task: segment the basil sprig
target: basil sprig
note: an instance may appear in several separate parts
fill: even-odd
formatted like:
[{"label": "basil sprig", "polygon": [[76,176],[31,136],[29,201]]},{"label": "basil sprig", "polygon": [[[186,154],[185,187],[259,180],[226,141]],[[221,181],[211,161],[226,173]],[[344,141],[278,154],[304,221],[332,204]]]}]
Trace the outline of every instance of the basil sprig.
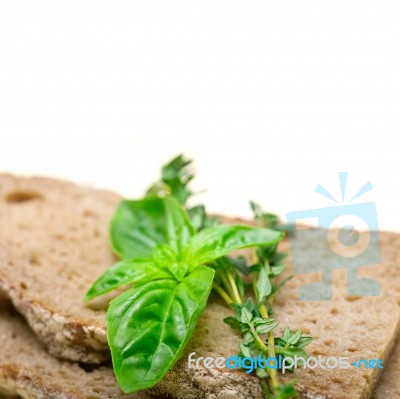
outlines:
[{"label": "basil sprig", "polygon": [[93,285],[86,294],[85,299],[89,300],[126,284],[134,284],[131,288],[112,300],[107,312],[107,335],[112,356],[114,371],[121,389],[126,393],[148,388],[156,384],[175,363],[181,355],[207,302],[210,292],[213,287],[215,260],[221,258],[235,250],[252,246],[275,247],[282,237],[282,233],[261,227],[253,227],[238,225],[220,225],[203,228],[197,233],[186,211],[174,197],[168,195],[164,197],[150,196],[138,201],[121,201],[111,222],[110,235],[112,248],[122,259],[104,273]]}]

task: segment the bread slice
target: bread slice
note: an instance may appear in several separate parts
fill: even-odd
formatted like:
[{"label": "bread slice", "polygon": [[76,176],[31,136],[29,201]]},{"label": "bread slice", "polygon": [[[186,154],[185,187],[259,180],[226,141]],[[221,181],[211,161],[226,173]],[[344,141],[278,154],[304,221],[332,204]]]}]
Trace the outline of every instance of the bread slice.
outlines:
[{"label": "bread slice", "polygon": [[116,194],[75,185],[67,182],[45,178],[21,178],[3,174],[0,178],[0,286],[7,292],[16,308],[27,320],[30,326],[53,355],[70,360],[92,363],[99,363],[109,357],[105,331],[104,312],[90,308],[83,303],[82,299],[87,289],[100,274],[114,263],[115,259],[108,242],[108,227],[109,221],[120,199]]},{"label": "bread slice", "polygon": [[[328,302],[300,302],[297,297],[297,288],[307,281],[306,276],[297,276],[288,283],[278,296],[274,317],[281,322],[281,327],[287,324],[294,329],[301,328],[304,333],[312,336],[314,340],[307,348],[311,356],[347,356],[351,362],[362,359],[383,359],[385,372],[391,371],[392,366],[386,362],[398,330],[399,308],[400,296],[398,290],[398,271],[399,267],[397,251],[400,247],[400,236],[388,233],[382,233],[383,250],[386,256],[380,272],[365,271],[363,275],[378,278],[383,286],[383,296],[378,298],[368,297],[346,297],[342,287],[344,279],[339,271],[335,277],[335,294],[333,300]],[[188,355],[192,352],[196,352],[195,358],[202,356],[231,356],[238,352],[238,339],[222,321],[227,314],[227,307],[214,295],[210,301],[182,359],[166,377],[155,388],[156,392],[173,392],[176,398],[194,399],[207,392],[210,396],[223,392],[228,398],[263,398],[257,379],[237,372],[221,372],[216,369],[188,369]],[[294,375],[288,375],[281,377],[284,382],[294,378],[299,378],[297,387],[305,399],[336,399],[369,398],[379,377],[380,369],[359,369],[352,367],[348,369],[297,369]],[[394,369],[390,386],[380,384],[376,392],[382,392],[384,387],[390,393],[396,391],[396,381],[400,376]],[[388,394],[387,398],[393,397]]]},{"label": "bread slice", "polygon": [[[7,291],[13,302],[51,352],[68,359],[86,362],[97,362],[107,357],[108,352],[105,334],[104,309],[95,310],[82,303],[81,298],[94,279],[115,261],[108,247],[107,233],[109,220],[119,199],[116,195],[54,180],[40,178],[26,179],[7,176],[0,176],[0,241],[3,245],[0,255],[0,285]],[[352,360],[379,358],[386,360],[398,330],[400,295],[398,290],[400,279],[400,236],[392,233],[381,233],[381,245],[384,258],[382,265],[364,268],[359,274],[378,280],[382,286],[382,295],[378,297],[346,297],[345,286],[346,276],[344,271],[334,271],[334,297],[328,302],[300,302],[297,295],[298,288],[307,282],[318,281],[318,275],[296,275],[279,294],[275,306],[275,318],[281,321],[282,329],[287,323],[293,329],[300,328],[315,339],[308,348],[311,356],[347,356]],[[213,295],[184,356],[152,392],[171,395],[176,398],[261,398],[261,390],[257,379],[240,372],[231,372],[214,369],[187,369],[187,355],[193,351],[199,356],[231,356],[238,352],[239,338],[221,320],[229,314],[229,309]],[[294,376],[300,378],[298,386],[304,398],[368,398],[378,378],[380,369],[298,369]],[[310,253],[314,253],[312,240],[304,245]],[[284,242],[281,249],[288,250],[288,243]]]},{"label": "bread slice", "polygon": [[[346,276],[343,270],[334,271],[334,293],[332,301],[320,302],[301,302],[297,296],[298,288],[304,284],[318,280],[319,275],[296,275],[280,292],[276,300],[274,317],[281,322],[281,328],[287,324],[293,329],[302,329],[303,333],[313,336],[313,341],[307,348],[310,355],[315,357],[344,356],[349,358],[350,363],[363,359],[382,359],[387,371],[392,369],[386,363],[399,329],[400,303],[399,281],[400,277],[400,235],[386,232],[380,234],[383,259],[382,265],[361,268],[360,275],[378,280],[382,286],[382,295],[377,297],[346,297]],[[174,392],[176,398],[195,398],[205,391],[212,395],[225,390],[227,397],[238,398],[254,397],[261,398],[261,392],[255,378],[242,374],[227,372],[222,373],[215,369],[188,369],[188,355],[192,352],[196,352],[196,356],[231,356],[238,352],[238,340],[229,328],[221,321],[227,315],[227,309],[217,298],[212,297],[183,358],[167,376],[156,387],[159,392]],[[281,378],[285,381],[294,377],[299,379],[297,386],[303,397],[310,399],[369,398],[382,370],[351,367],[347,369],[298,369],[293,376],[287,375]],[[395,371],[384,378],[389,381],[388,385],[381,385],[377,388],[381,393],[384,388],[394,392],[399,389],[394,380],[400,376]],[[283,242],[281,250],[289,250],[288,242]],[[311,252],[314,243],[308,242],[308,247]]]},{"label": "bread slice", "polygon": [[400,399],[400,341],[398,340],[385,366],[384,372],[379,380],[376,388],[372,396],[373,399]]},{"label": "bread slice", "polygon": [[149,399],[148,393],[144,392],[127,395],[121,393],[111,367],[102,367],[91,369],[85,368],[76,363],[58,360],[47,353],[22,318],[11,307],[7,301],[0,299],[0,334],[1,340],[0,363],[0,397],[13,396],[18,395],[25,399],[126,399]]},{"label": "bread slice", "polygon": [[[142,392],[124,396],[119,390],[111,368],[107,367],[101,367],[91,370],[78,364],[58,360],[48,354],[21,317],[13,309],[8,301],[3,298],[0,293],[0,333],[2,350],[0,354],[0,397],[13,397],[18,395],[26,399],[51,398],[56,399],[61,398],[82,399],[86,398],[97,399],[124,399],[150,399],[148,392]],[[400,388],[398,380],[400,373],[400,342],[396,347],[373,395],[373,399],[400,399]],[[258,393],[257,380],[252,380],[248,385],[249,389],[253,383],[253,389]],[[232,379],[232,391],[236,390],[234,378]],[[226,387],[221,391],[227,393]],[[210,384],[215,386],[215,381]]]}]

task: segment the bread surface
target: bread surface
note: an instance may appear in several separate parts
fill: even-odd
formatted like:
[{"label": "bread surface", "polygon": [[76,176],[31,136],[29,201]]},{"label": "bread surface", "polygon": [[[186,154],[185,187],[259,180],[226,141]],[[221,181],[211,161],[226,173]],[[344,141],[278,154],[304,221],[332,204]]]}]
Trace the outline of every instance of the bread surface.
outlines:
[{"label": "bread surface", "polygon": [[43,347],[21,316],[17,314],[7,301],[0,299],[0,335],[1,339],[0,362],[0,397],[6,397],[19,396],[25,399],[139,399],[148,399],[149,395],[144,392],[128,395],[121,393],[111,367],[100,367],[92,368],[67,361],[59,360],[49,354]]},{"label": "bread surface", "polygon": [[[95,301],[88,306],[82,302],[82,297],[93,281],[116,260],[108,245],[108,223],[120,198],[114,194],[46,178],[19,178],[3,174],[0,178],[0,284],[10,297],[13,303],[52,354],[70,360],[91,363],[101,362],[109,356],[105,330],[105,300]],[[346,292],[346,271],[338,270],[333,273],[333,298],[329,301],[299,301],[298,289],[305,284],[320,279],[319,274],[297,274],[280,292],[274,306],[274,317],[281,322],[280,330],[287,324],[293,329],[300,329],[314,338],[308,349],[311,356],[346,356],[352,361],[379,358],[385,361],[394,343],[399,324],[400,236],[392,233],[381,233],[382,264],[359,269],[359,275],[377,280],[381,284],[382,294],[376,297],[347,297]],[[213,294],[183,357],[153,391],[179,398],[236,398],[261,397],[261,390],[257,379],[244,373],[204,369],[187,369],[187,355],[193,351],[199,356],[232,356],[238,352],[239,337],[222,320],[231,311]],[[299,378],[298,387],[304,398],[369,398],[379,376],[380,369],[359,369],[352,367],[348,369],[298,369],[293,376]],[[315,250],[315,241],[303,242],[307,256],[325,256]],[[290,250],[286,240],[282,245],[282,250]],[[292,274],[290,263],[286,275]]]}]

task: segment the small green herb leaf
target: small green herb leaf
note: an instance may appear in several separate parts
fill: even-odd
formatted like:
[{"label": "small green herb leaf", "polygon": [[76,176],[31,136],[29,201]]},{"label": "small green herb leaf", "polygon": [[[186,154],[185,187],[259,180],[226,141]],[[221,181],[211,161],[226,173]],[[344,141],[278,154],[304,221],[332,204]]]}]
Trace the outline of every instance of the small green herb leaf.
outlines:
[{"label": "small green herb leaf", "polygon": [[203,205],[199,205],[188,209],[189,218],[195,230],[198,231],[205,227],[207,217],[206,213],[205,208]]},{"label": "small green herb leaf", "polygon": [[185,159],[183,155],[178,155],[178,156],[163,166],[161,173],[161,180],[152,185],[147,191],[147,195],[154,195],[161,196],[166,194],[170,194],[176,198],[183,205],[192,194],[192,192],[188,187],[189,182],[193,179],[193,174],[190,173],[189,166],[192,161],[188,159]]},{"label": "small green herb leaf", "polygon": [[299,330],[294,333],[288,338],[287,343],[290,345],[296,345],[301,336],[301,330]]},{"label": "small green herb leaf", "polygon": [[267,296],[271,293],[272,289],[272,285],[270,279],[265,270],[265,268],[261,268],[259,274],[256,286],[257,295],[257,299],[258,303],[260,303],[264,302]]},{"label": "small green herb leaf", "polygon": [[241,343],[240,346],[241,353],[243,356],[244,357],[252,357],[252,353],[250,347],[246,345],[243,343]]},{"label": "small green herb leaf", "polygon": [[240,272],[244,274],[244,275],[248,275],[249,273],[249,268],[247,265],[246,259],[242,256],[237,257],[237,258],[226,256],[227,261],[235,268]]},{"label": "small green herb leaf", "polygon": [[285,326],[283,333],[282,338],[285,342],[286,344],[288,340],[291,335],[291,332],[289,327],[287,326]]},{"label": "small green herb leaf", "polygon": [[276,353],[279,354],[284,355],[282,356],[287,357],[294,358],[296,355],[299,359],[300,358],[307,360],[309,356],[302,348],[295,347],[291,347],[289,348],[277,349]]},{"label": "small green herb leaf", "polygon": [[227,324],[233,329],[239,329],[241,325],[241,322],[235,317],[230,316],[228,317],[223,319],[223,321]]},{"label": "small green herb leaf", "polygon": [[246,346],[247,345],[251,343],[254,342],[255,339],[252,333],[251,332],[247,332],[244,336],[243,338],[243,342]]},{"label": "small green herb leaf", "polygon": [[283,339],[279,337],[275,337],[274,342],[276,347],[284,348],[286,344],[286,343]]},{"label": "small green herb leaf", "polygon": [[139,258],[132,260],[123,260],[117,263],[109,269],[102,275],[98,279],[92,286],[86,294],[84,298],[86,301],[111,291],[121,286],[129,283],[142,282],[164,278],[170,278],[172,277],[168,271],[159,267],[152,259],[143,259]]},{"label": "small green herb leaf", "polygon": [[303,336],[297,341],[296,346],[299,348],[303,348],[309,344],[312,340],[312,337],[304,336],[303,338]]},{"label": "small green herb leaf", "polygon": [[286,265],[284,264],[277,264],[279,265],[272,266],[271,269],[271,276],[274,277],[280,274],[286,269]]},{"label": "small green herb leaf", "polygon": [[246,324],[250,324],[252,320],[253,316],[251,312],[247,309],[245,308],[247,307],[242,307],[241,314],[241,322]]},{"label": "small green herb leaf", "polygon": [[289,399],[298,398],[299,396],[297,391],[293,383],[288,383],[279,387],[278,390],[277,394],[276,399]]},{"label": "small green herb leaf", "polygon": [[279,321],[272,319],[268,318],[270,319],[265,319],[265,322],[256,326],[256,332],[260,334],[265,334],[273,330],[279,323]]},{"label": "small green herb leaf", "polygon": [[175,280],[159,280],[149,282],[131,289],[111,301],[107,314],[107,333],[112,355],[114,369],[121,389],[125,392],[131,392],[150,387],[157,383],[179,358],[194,329],[198,318],[205,307],[212,285],[214,270],[206,267],[196,269],[179,283]]}]

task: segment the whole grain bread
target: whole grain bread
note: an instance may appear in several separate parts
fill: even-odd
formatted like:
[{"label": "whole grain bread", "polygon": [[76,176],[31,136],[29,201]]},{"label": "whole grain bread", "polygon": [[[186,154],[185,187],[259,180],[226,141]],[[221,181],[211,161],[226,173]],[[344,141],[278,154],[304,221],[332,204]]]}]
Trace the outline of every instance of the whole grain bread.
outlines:
[{"label": "whole grain bread", "polygon": [[144,392],[127,395],[121,393],[111,367],[100,367],[92,369],[67,361],[61,361],[48,354],[24,320],[15,311],[7,301],[0,299],[0,336],[1,340],[0,361],[0,398],[19,396],[26,399],[149,399],[148,393]]},{"label": "whole grain bread", "polygon": [[[381,369],[351,367],[347,369],[297,369],[294,375],[288,375],[281,377],[285,381],[294,377],[299,379],[297,387],[305,399],[348,399],[369,398],[376,394],[378,398],[388,397],[381,392],[398,392],[400,374],[397,370],[395,357],[387,362],[399,330],[400,304],[400,235],[382,232],[380,236],[383,255],[382,265],[361,268],[359,274],[364,277],[374,278],[381,283],[382,295],[375,297],[346,297],[346,276],[343,270],[334,271],[334,293],[331,301],[315,302],[307,302],[299,301],[297,293],[300,286],[313,281],[317,282],[320,278],[317,273],[313,275],[297,275],[280,291],[274,306],[275,312],[273,317],[280,321],[281,330],[287,323],[292,329],[302,329],[303,333],[313,336],[313,342],[306,348],[310,355],[316,357],[343,356],[349,358],[350,363],[364,359],[381,359],[386,369],[384,380],[373,395],[373,390],[379,378]],[[156,387],[157,392],[174,392],[176,398],[212,397],[220,392],[227,398],[263,397],[256,379],[240,373],[224,372],[214,369],[188,369],[188,355],[196,351],[196,357],[217,356],[229,357],[238,352],[238,339],[222,321],[227,314],[227,309],[219,299],[212,296],[182,359]],[[280,248],[289,252],[289,243],[285,240]],[[315,243],[309,242],[307,246],[311,254]],[[293,273],[289,265],[288,275]]]},{"label": "whole grain bread", "polygon": [[[95,362],[106,358],[108,354],[105,332],[104,310],[101,303],[93,303],[91,308],[82,303],[81,298],[94,279],[115,261],[107,243],[108,222],[120,197],[116,195],[49,179],[37,178],[29,179],[1,176],[0,181],[0,241],[2,245],[0,256],[0,285],[5,289],[15,305],[52,353],[73,360]],[[300,328],[315,338],[308,348],[311,356],[347,356],[352,360],[379,358],[385,361],[391,349],[398,330],[400,296],[399,291],[400,235],[381,233],[382,265],[360,269],[360,275],[378,280],[382,286],[382,295],[375,297],[347,297],[345,289],[346,274],[342,270],[334,271],[334,298],[327,302],[300,302],[297,295],[299,286],[319,279],[318,274],[297,275],[281,291],[276,302],[274,317],[281,321],[281,329],[286,323],[293,329]],[[239,337],[221,321],[230,312],[219,299],[212,296],[183,357],[177,364],[152,391],[156,393],[166,393],[176,398],[261,398],[261,390],[257,379],[240,372],[232,372],[201,368],[187,369],[187,355],[193,351],[199,356],[230,356],[238,352]],[[380,369],[298,369],[294,376],[301,378],[298,387],[304,398],[369,398],[378,378]],[[314,254],[314,241],[303,244],[309,254]],[[288,250],[288,243],[283,241],[282,250]],[[97,311],[92,306],[99,306]]]},{"label": "whole grain bread", "polygon": [[89,308],[82,301],[83,295],[97,277],[116,261],[108,243],[108,223],[120,198],[115,194],[105,191],[96,190],[57,180],[37,177],[31,178],[20,178],[4,174],[0,178],[0,286],[7,292],[16,308],[27,320],[30,326],[53,355],[75,361],[98,363],[109,357],[104,325],[104,312]]},{"label": "whole grain bread", "polygon": [[394,348],[384,368],[384,370],[380,378],[372,396],[372,399],[400,399],[400,340],[398,339]]}]

